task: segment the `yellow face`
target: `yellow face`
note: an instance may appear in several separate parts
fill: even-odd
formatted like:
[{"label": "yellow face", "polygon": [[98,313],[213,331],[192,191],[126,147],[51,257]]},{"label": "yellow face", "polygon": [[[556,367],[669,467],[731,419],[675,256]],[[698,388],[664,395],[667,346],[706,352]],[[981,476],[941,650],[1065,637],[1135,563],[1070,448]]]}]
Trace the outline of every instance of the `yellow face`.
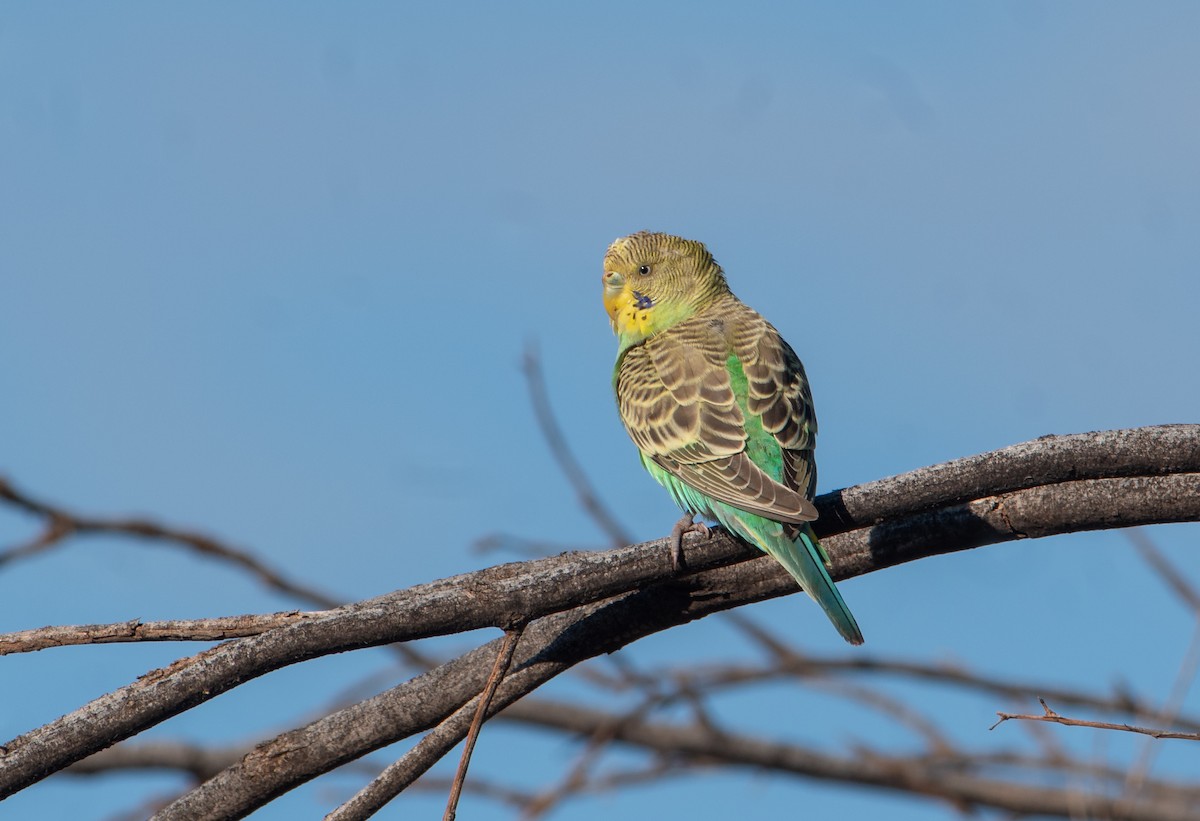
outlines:
[{"label": "yellow face", "polygon": [[694,298],[703,291],[698,286],[720,274],[703,244],[665,234],[640,232],[614,241],[605,255],[603,279],[604,287],[604,304],[614,331],[625,341],[639,341],[669,327],[696,309]]},{"label": "yellow face", "polygon": [[631,284],[620,272],[606,271],[604,277],[604,304],[614,331],[619,334],[643,337],[648,336],[652,333],[652,313],[654,306],[652,299],[645,294],[634,289]]}]

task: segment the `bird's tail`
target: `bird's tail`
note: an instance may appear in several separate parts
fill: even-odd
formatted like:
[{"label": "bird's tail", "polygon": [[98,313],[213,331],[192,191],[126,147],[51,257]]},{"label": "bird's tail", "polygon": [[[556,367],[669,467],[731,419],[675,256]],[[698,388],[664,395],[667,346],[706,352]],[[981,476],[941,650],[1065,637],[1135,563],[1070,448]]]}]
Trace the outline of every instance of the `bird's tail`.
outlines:
[{"label": "bird's tail", "polygon": [[794,540],[788,539],[786,532],[777,538],[763,538],[760,545],[789,572],[814,601],[818,603],[845,640],[853,645],[861,645],[864,640],[856,621],[830,576],[825,565],[826,555],[808,524],[804,524]]}]

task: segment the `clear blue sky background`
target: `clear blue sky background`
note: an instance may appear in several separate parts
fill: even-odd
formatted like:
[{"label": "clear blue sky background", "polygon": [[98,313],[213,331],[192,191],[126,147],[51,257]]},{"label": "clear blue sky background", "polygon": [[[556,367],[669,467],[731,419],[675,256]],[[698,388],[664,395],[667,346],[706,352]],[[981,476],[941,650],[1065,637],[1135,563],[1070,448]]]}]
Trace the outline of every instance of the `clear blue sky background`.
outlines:
[{"label": "clear blue sky background", "polygon": [[[609,397],[614,343],[599,301],[600,256],[613,237],[648,227],[708,242],[741,297],[771,318],[806,361],[820,415],[822,491],[1049,434],[1199,419],[1200,281],[1200,6],[1193,4],[1011,3],[583,4],[11,4],[0,17],[0,471],[32,492],[89,513],[148,513],[171,523],[200,526],[346,598],[360,598],[488,564],[470,544],[494,530],[586,548],[604,543],[556,471],[531,415],[518,363],[526,340],[538,339],[561,424],[607,500],[640,538],[664,535],[677,512],[639,467]],[[875,653],[955,660],[989,671],[1102,687],[1119,680],[1164,696],[1188,639],[1190,620],[1115,532],[1005,545],[901,567],[842,586]],[[94,537],[0,572],[0,632],[56,623],[233,614],[293,607],[228,570],[147,545]],[[569,804],[562,818],[760,815],[830,817],[951,818],[950,810],[792,780],[712,775]],[[193,648],[75,648],[0,659],[0,735],[12,737]],[[148,735],[240,741],[291,725],[388,659],[379,652],[313,663],[269,681],[248,685]],[[780,686],[728,703],[730,718],[784,737],[912,747],[912,739],[855,705]],[[164,777],[46,782],[5,804],[5,817],[106,818],[146,791],[168,793],[181,782]],[[551,784],[578,746],[546,736],[488,728],[477,756],[479,774],[526,785]],[[714,622],[670,632],[634,652],[642,663],[753,656],[733,631]],[[841,651],[840,641],[811,603],[793,596],[746,611],[818,651]],[[300,790],[257,818],[318,817],[359,783],[341,775]],[[947,717],[956,738],[983,744],[993,711],[1014,705],[939,698],[923,704]],[[1194,526],[1156,529],[1158,543],[1197,577]],[[1131,744],[1079,733],[1068,742],[1119,761]],[[28,537],[32,521],[0,509],[0,545]],[[460,818],[507,819],[508,811],[468,796]],[[1162,757],[1159,773],[1195,771],[1195,750]],[[417,818],[439,813],[442,796],[401,800]]]}]

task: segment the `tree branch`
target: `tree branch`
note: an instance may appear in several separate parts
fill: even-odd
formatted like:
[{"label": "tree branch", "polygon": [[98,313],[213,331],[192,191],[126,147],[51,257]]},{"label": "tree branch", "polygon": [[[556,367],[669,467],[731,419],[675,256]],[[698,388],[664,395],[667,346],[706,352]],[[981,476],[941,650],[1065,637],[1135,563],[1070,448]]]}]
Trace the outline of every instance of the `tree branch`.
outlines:
[{"label": "tree branch", "polygon": [[1176,731],[1141,727],[1123,723],[1102,722],[1070,718],[1059,714],[1052,710],[1044,699],[1038,698],[1039,702],[1043,708],[1045,714],[1039,715],[1016,714],[997,712],[999,720],[989,728],[993,730],[1001,724],[1009,720],[1033,721],[1054,723],[1067,726],[1084,727],[1120,731],[1146,735],[1158,739],[1175,739],[1200,741],[1200,733]]},{"label": "tree branch", "polygon": [[[152,673],[0,748],[0,796],[7,795],[83,757],[273,669],[333,652],[532,619],[513,670],[497,691],[496,706],[509,703],[582,660],[611,651],[644,636],[722,610],[796,591],[794,583],[775,563],[722,533],[685,544],[690,575],[673,576],[665,539],[597,554],[575,554],[489,568],[318,614],[249,638],[237,639]],[[1017,538],[1156,522],[1200,520],[1200,425],[1164,427],[1048,438],[820,497],[821,532],[838,579],[919,558]],[[269,776],[256,781],[226,771],[171,806],[225,807],[211,817],[235,817],[316,775],[380,746],[434,726],[480,691],[497,650],[493,642],[397,688],[406,709],[370,700],[262,745],[238,766]],[[218,795],[233,779],[245,788]],[[262,758],[286,757],[263,768]],[[932,495],[925,483],[935,484],[941,495]],[[381,714],[404,719],[380,722]]]},{"label": "tree branch", "polygon": [[774,742],[730,732],[715,732],[703,726],[641,720],[539,698],[512,705],[502,716],[587,737],[601,731],[610,733],[613,739],[653,752],[680,757],[692,762],[725,764],[786,772],[800,776],[937,797],[964,808],[987,807],[1022,815],[1050,815],[1072,818],[1083,816],[1119,821],[1189,821],[1195,819],[1195,790],[1164,791],[1159,784],[1153,798],[1143,797],[1136,801],[1086,793],[1021,784],[989,778],[962,769],[971,759],[952,755],[914,758],[862,753],[852,757],[836,756],[794,745]]},{"label": "tree branch", "polygon": [[292,611],[268,614],[181,620],[143,621],[138,619],[108,624],[51,626],[0,635],[0,656],[66,646],[77,645],[153,641],[217,641],[260,634],[280,626],[318,616],[314,613]]},{"label": "tree branch", "polygon": [[170,542],[206,556],[230,563],[248,572],[269,588],[321,607],[336,607],[341,601],[313,588],[291,579],[245,550],[233,547],[204,534],[179,528],[171,528],[147,519],[135,518],[106,518],[85,516],[34,498],[0,476],[0,500],[47,521],[43,533],[29,542],[0,552],[0,565],[46,549],[72,535],[95,534],[118,534],[137,538]]},{"label": "tree branch", "polygon": [[615,547],[632,543],[632,538],[610,510],[605,506],[569,447],[559,427],[550,405],[537,346],[531,342],[526,346],[522,366],[537,422],[555,460],[574,490],[581,505],[595,523],[608,537]]},{"label": "tree branch", "polygon": [[[793,677],[836,677],[873,674],[900,677],[1016,699],[1035,698],[1040,694],[1055,702],[1096,711],[1142,717],[1159,717],[1162,709],[1127,692],[1118,691],[1108,696],[1037,682],[977,673],[958,665],[855,653],[849,656],[820,656],[804,653],[740,614],[730,614],[737,625],[751,638],[767,649],[771,656],[771,663],[760,665],[747,664],[715,666],[700,670],[675,670],[652,677],[651,681],[657,685],[660,678],[684,683],[691,688],[707,692],[748,682]],[[1200,718],[1176,715],[1172,718],[1179,727],[1200,732]]]},{"label": "tree branch", "polygon": [[480,696],[478,705],[465,741],[464,747],[449,796],[443,821],[454,821],[463,786],[473,751],[496,689],[508,670],[517,643],[523,630],[523,626],[506,631],[506,636],[483,692]]}]

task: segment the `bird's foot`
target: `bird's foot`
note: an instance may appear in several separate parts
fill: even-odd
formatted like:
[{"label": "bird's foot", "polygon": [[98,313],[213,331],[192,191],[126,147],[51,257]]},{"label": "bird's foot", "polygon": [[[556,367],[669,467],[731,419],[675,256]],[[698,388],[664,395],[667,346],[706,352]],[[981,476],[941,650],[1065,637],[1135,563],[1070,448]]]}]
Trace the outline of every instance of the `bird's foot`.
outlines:
[{"label": "bird's foot", "polygon": [[682,547],[682,540],[684,535],[690,532],[699,532],[706,538],[711,537],[711,530],[706,523],[694,521],[694,515],[686,514],[673,526],[670,538],[672,568],[674,572],[679,572],[684,566],[684,559]]}]

